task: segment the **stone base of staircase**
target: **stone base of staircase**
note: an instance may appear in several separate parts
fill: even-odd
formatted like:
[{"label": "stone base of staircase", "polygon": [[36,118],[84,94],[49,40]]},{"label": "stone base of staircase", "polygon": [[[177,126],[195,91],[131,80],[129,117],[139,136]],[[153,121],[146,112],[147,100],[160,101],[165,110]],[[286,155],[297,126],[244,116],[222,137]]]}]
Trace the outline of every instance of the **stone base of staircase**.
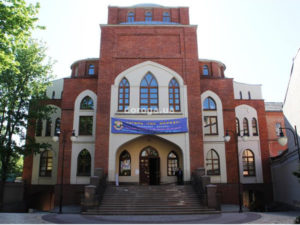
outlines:
[{"label": "stone base of staircase", "polygon": [[117,187],[109,184],[106,189],[102,200],[100,206],[89,209],[82,214],[103,215],[159,215],[182,214],[196,214],[219,213],[219,211],[206,207],[203,203],[205,200],[198,196],[191,185],[180,185],[171,184],[167,185],[157,185],[153,186],[133,185],[122,185]]}]

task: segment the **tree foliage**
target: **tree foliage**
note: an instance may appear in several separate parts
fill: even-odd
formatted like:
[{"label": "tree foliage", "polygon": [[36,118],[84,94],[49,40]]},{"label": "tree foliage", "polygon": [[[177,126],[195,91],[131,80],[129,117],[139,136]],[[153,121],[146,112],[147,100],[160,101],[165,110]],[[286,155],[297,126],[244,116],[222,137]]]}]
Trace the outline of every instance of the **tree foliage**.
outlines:
[{"label": "tree foliage", "polygon": [[0,0],[0,25],[1,29],[0,38],[0,167],[0,210],[3,204],[3,200],[4,181],[6,181],[8,174],[18,171],[17,167],[17,163],[21,155],[37,152],[42,148],[46,148],[50,145],[42,143],[36,143],[34,138],[26,137],[26,129],[34,124],[36,119],[46,119],[52,111],[52,108],[42,103],[46,98],[46,88],[50,84],[52,63],[49,59],[47,62],[46,49],[43,44],[31,38],[32,31],[35,27],[39,5],[26,5],[23,0]]},{"label": "tree foliage", "polygon": [[23,42],[30,37],[33,29],[36,27],[35,23],[38,19],[36,16],[38,12],[39,8],[39,4],[33,5],[32,4],[26,5],[25,1],[21,0],[0,0],[0,30],[1,28],[0,37],[0,73],[4,70],[8,69],[12,69],[16,71],[14,72],[19,72],[17,67],[19,62],[16,60],[14,52],[16,48],[25,43]]}]

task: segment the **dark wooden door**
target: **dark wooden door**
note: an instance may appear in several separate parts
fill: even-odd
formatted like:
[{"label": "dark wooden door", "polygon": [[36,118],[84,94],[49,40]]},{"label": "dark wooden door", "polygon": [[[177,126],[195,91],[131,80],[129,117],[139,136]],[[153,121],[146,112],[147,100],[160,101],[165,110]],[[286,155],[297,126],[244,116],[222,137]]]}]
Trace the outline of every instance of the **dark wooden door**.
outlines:
[{"label": "dark wooden door", "polygon": [[149,158],[149,169],[150,177],[149,181],[150,183],[148,184],[153,185],[159,185],[160,183],[160,158]]},{"label": "dark wooden door", "polygon": [[160,182],[160,161],[158,153],[153,147],[149,146],[147,146],[141,151],[140,156],[140,184],[159,184]]},{"label": "dark wooden door", "polygon": [[149,169],[149,158],[147,157],[140,157],[140,183],[143,184],[149,184],[150,180]]}]

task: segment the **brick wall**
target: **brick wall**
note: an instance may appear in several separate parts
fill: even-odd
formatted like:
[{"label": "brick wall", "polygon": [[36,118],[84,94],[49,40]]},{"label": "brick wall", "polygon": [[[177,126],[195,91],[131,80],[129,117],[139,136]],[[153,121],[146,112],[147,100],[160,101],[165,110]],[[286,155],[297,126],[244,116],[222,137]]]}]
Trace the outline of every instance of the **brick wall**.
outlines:
[{"label": "brick wall", "polygon": [[185,25],[189,25],[189,8],[185,7],[175,8],[167,8],[153,7],[155,8],[149,7],[143,8],[135,7],[121,8],[113,7],[109,7],[108,20],[108,24],[119,24],[125,22],[127,22],[127,16],[128,12],[133,12],[135,16],[134,16],[135,21],[145,21],[145,13],[149,11],[150,12],[152,13],[152,21],[162,21],[163,19],[163,13],[165,12],[169,12],[171,18],[171,22],[174,22],[179,23]]},{"label": "brick wall", "polygon": [[[284,117],[283,112],[271,111],[267,111],[266,114],[267,125],[268,135],[269,146],[270,154],[271,157],[276,156],[277,156],[279,152],[287,149],[287,145],[283,146],[280,145],[277,140],[278,138],[276,131],[276,123],[280,123],[282,128],[283,126],[284,128]],[[285,134],[285,130],[283,130],[284,135]]]},{"label": "brick wall", "polygon": [[159,63],[172,69],[182,76],[187,87],[188,93],[189,126],[191,163],[191,169],[193,170],[199,167],[203,167],[203,154],[202,131],[201,113],[200,82],[197,47],[196,31],[196,27],[159,27],[149,26],[145,27],[111,26],[102,26],[101,49],[101,59],[99,63],[98,96],[97,128],[96,132],[97,138],[96,142],[97,150],[95,153],[95,167],[103,167],[107,173],[108,164],[108,148],[110,112],[110,96],[111,86],[114,82],[115,77],[120,73],[130,67],[148,60]]}]

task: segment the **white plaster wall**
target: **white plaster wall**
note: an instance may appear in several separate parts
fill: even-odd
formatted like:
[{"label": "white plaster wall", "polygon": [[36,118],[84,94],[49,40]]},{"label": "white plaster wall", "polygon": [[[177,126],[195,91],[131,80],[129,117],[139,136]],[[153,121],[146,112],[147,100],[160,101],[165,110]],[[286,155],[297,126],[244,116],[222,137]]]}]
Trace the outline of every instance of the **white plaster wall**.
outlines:
[{"label": "white plaster wall", "polygon": [[[220,159],[220,169],[221,175],[219,176],[210,176],[213,183],[226,183],[227,181],[226,158],[225,146],[224,137],[224,128],[223,111],[222,104],[221,100],[217,94],[209,90],[201,94],[202,110],[202,121],[204,121],[204,116],[217,116],[218,130],[218,135],[204,135],[204,131],[203,133],[204,147],[204,156],[205,168],[206,166],[206,156],[208,151],[212,149],[216,150],[219,155]],[[204,100],[208,97],[211,97],[215,101],[217,109],[216,111],[207,111],[203,110],[203,104]]]},{"label": "white plaster wall", "polygon": [[[85,90],[78,95],[75,101],[74,108],[74,115],[73,128],[78,139],[72,142],[71,168],[71,175],[70,180],[71,184],[90,184],[90,177],[81,176],[77,176],[77,161],[78,155],[82,149],[86,149],[90,152],[91,156],[91,176],[93,176],[94,171],[95,143],[96,120],[97,104],[97,96],[93,91],[89,90]],[[87,136],[79,135],[79,116],[93,116],[93,131],[91,136]],[[94,103],[94,110],[80,110],[80,102],[87,96],[91,97]]]},{"label": "white plaster wall", "polygon": [[71,172],[70,183],[73,184],[89,184],[90,182],[90,177],[88,176],[77,176],[77,161],[79,153],[84,149],[87,149],[89,152],[91,156],[91,176],[95,175],[94,174],[94,159],[95,151],[94,153],[95,148],[95,144],[94,143],[78,142],[74,143],[73,141],[72,146],[71,166]]},{"label": "white plaster wall", "polygon": [[234,92],[234,98],[236,99],[240,99],[240,92],[241,90],[243,99],[249,99],[248,96],[248,91],[250,91],[251,95],[251,99],[262,99],[262,95],[261,86],[259,83],[258,85],[252,84],[247,84],[236,82],[234,80],[233,84]]},{"label": "white plaster wall", "polygon": [[[259,135],[257,136],[253,136],[252,127],[252,118],[256,118],[257,122],[257,127],[259,127],[256,110],[252,107],[247,105],[240,105],[235,108],[236,118],[238,118],[240,122],[240,129],[243,130],[243,118],[247,118],[248,119],[249,127],[249,138],[247,141],[243,141],[241,137],[238,138],[239,161],[240,171],[240,177],[241,183],[263,183],[262,163],[261,159],[261,155],[260,142]],[[243,168],[242,159],[243,151],[247,149],[249,149],[254,153],[255,159],[255,166],[256,176],[252,177],[244,177],[243,174]]]},{"label": "white plaster wall", "polygon": [[51,99],[52,99],[52,95],[53,91],[55,92],[55,96],[54,99],[61,99],[61,94],[63,90],[64,80],[65,79],[56,79],[58,80],[53,80],[51,85],[47,88],[46,93],[47,97]]},{"label": "white plaster wall", "polygon": [[45,137],[46,123],[46,121],[43,121],[42,137],[35,137],[37,143],[46,143],[51,144],[52,147],[49,150],[53,151],[53,168],[52,172],[51,177],[39,177],[40,159],[40,154],[34,154],[33,157],[32,181],[32,184],[56,184],[57,182],[57,165],[58,159],[59,143],[57,142],[58,143],[53,142],[52,138],[54,134],[55,126],[55,121],[57,118],[61,118],[61,110],[58,106],[50,105],[57,110],[50,116],[50,118],[52,122],[51,132],[51,136],[49,136]]},{"label": "white plaster wall", "polygon": [[[124,71],[117,76],[114,83],[111,88],[111,117],[127,119],[156,120],[171,119],[188,117],[187,106],[187,91],[181,76],[174,71],[162,65],[149,61],[147,61],[134,66]],[[158,83],[159,103],[159,110],[162,112],[150,114],[137,112],[131,113],[130,109],[135,108],[139,108],[140,82],[148,72],[151,72],[155,77]],[[130,134],[114,134],[110,132],[109,143],[109,160],[108,177],[109,181],[115,181],[116,155],[116,154],[120,146],[142,135]],[[189,141],[189,137],[188,133],[180,133],[176,134],[163,134],[157,135],[175,144],[181,148],[183,156],[183,164],[184,180],[190,180],[190,164]],[[174,113],[165,113],[164,109],[169,109],[168,86],[172,78],[176,78],[180,88],[180,95],[181,111]],[[118,100],[118,91],[119,83],[125,76],[130,84],[130,99],[129,112],[127,113],[117,112]],[[110,122],[110,131],[111,129],[111,120]]]}]

